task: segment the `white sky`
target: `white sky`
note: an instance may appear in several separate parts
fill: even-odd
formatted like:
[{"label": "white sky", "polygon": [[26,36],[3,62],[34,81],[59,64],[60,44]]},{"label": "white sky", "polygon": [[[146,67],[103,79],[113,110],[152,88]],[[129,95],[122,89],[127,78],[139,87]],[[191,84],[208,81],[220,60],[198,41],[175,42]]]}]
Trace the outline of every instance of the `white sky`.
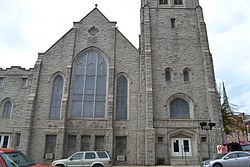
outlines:
[{"label": "white sky", "polygon": [[[140,0],[128,0],[124,1],[120,0],[0,0],[0,67],[4,69],[13,66],[21,66],[28,69],[33,67],[37,58],[37,52],[44,52],[69,30],[73,25],[73,21],[79,21],[95,7],[97,3],[100,11],[111,21],[116,21],[119,30],[137,47],[139,42],[138,36],[140,32],[140,14]],[[250,57],[249,53],[250,41],[250,0],[199,0],[204,12],[205,21],[207,25],[210,48],[213,57],[217,82],[219,84],[224,80],[226,87],[228,96],[231,103],[238,105],[238,112],[245,112],[250,114]]]}]

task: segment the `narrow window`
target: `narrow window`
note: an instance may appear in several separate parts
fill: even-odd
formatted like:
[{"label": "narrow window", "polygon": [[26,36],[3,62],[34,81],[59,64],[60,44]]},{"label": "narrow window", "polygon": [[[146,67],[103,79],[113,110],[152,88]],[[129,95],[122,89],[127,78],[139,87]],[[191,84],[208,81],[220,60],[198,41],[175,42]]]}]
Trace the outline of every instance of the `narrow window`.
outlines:
[{"label": "narrow window", "polygon": [[179,152],[179,140],[175,140],[173,144],[174,146],[174,152]]},{"label": "narrow window", "polygon": [[10,143],[10,135],[8,134],[0,134],[0,148],[8,148]]},{"label": "narrow window", "polygon": [[16,133],[16,137],[15,146],[20,146],[21,137],[21,133]]},{"label": "narrow window", "polygon": [[0,77],[0,88],[3,87],[4,82],[4,78]]},{"label": "narrow window", "polygon": [[168,4],[168,0],[159,0],[159,4]]},{"label": "narrow window", "polygon": [[183,0],[174,0],[174,5],[183,5]]},{"label": "narrow window", "polygon": [[60,116],[61,105],[63,89],[63,77],[59,75],[58,76],[54,78],[52,91],[51,104],[49,118],[51,118],[58,119]]},{"label": "narrow window", "polygon": [[5,118],[10,118],[12,109],[12,102],[9,100],[7,100],[4,105],[2,117]]},{"label": "narrow window", "polygon": [[176,19],[175,18],[171,18],[171,28],[176,28]]},{"label": "narrow window", "polygon": [[119,120],[126,120],[127,118],[127,102],[128,94],[127,96],[128,88],[128,82],[127,78],[121,75],[117,78],[117,82],[116,87],[117,85],[116,92],[116,119]]},{"label": "narrow window", "polygon": [[172,69],[168,68],[166,68],[165,71],[165,81],[171,81],[172,79]]},{"label": "narrow window", "polygon": [[188,102],[180,98],[177,98],[173,100],[170,104],[170,118],[177,119],[189,119],[190,117],[189,105]]},{"label": "narrow window", "polygon": [[190,81],[190,70],[186,68],[186,69],[183,70],[183,80],[186,81]]},{"label": "narrow window", "polygon": [[28,79],[26,78],[22,78],[22,86],[23,88],[27,87],[28,83]]}]

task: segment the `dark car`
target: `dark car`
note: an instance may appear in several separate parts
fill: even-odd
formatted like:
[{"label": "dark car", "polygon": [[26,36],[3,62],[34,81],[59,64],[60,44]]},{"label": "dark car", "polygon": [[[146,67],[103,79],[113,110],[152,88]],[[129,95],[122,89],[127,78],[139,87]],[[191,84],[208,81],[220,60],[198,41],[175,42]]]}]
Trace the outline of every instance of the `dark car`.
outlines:
[{"label": "dark car", "polygon": [[247,145],[243,145],[241,146],[244,152],[245,151],[250,152],[250,144],[245,144]]},{"label": "dark car", "polygon": [[27,158],[25,154],[24,154],[20,151],[17,150],[4,148],[0,148],[0,167],[51,167],[53,166],[46,165],[42,165],[36,164]]}]

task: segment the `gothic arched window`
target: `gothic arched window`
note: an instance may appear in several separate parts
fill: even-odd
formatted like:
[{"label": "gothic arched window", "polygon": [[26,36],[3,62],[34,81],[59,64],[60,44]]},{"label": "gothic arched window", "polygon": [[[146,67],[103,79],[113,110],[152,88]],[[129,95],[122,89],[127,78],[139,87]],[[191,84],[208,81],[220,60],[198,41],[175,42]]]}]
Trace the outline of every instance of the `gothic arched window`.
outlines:
[{"label": "gothic arched window", "polygon": [[183,80],[186,81],[190,81],[190,70],[187,68],[186,67],[183,71]]},{"label": "gothic arched window", "polygon": [[170,118],[177,119],[189,119],[190,117],[189,103],[186,101],[180,98],[178,98],[174,99],[174,100],[170,102]]},{"label": "gothic arched window", "polygon": [[13,106],[12,102],[8,99],[7,99],[4,104],[2,116],[4,118],[10,118],[12,110],[12,106]]},{"label": "gothic arched window", "polygon": [[105,117],[106,100],[107,74],[107,64],[102,53],[98,49],[91,48],[80,54],[74,63],[73,76],[73,90],[72,109],[70,115],[71,117],[94,118],[101,118]]},{"label": "gothic arched window", "polygon": [[126,120],[127,118],[127,113],[128,97],[128,81],[126,77],[122,75],[118,77],[116,81],[116,120]]},{"label": "gothic arched window", "polygon": [[63,90],[64,80],[62,76],[60,75],[59,75],[55,77],[53,83],[52,93],[51,100],[51,105],[50,109],[49,118],[57,118],[57,120],[60,116],[61,105],[62,99]]},{"label": "gothic arched window", "polygon": [[164,72],[165,74],[165,81],[171,81],[172,79],[172,69],[170,68],[166,68]]}]

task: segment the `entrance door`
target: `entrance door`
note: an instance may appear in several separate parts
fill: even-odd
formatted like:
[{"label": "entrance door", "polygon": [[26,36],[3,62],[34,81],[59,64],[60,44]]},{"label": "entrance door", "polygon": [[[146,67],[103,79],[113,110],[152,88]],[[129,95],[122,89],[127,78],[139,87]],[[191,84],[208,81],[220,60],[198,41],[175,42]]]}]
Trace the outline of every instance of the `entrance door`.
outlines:
[{"label": "entrance door", "polygon": [[181,156],[183,157],[188,156],[192,156],[191,143],[191,139],[189,138],[172,138],[171,140],[171,144],[172,156]]}]

